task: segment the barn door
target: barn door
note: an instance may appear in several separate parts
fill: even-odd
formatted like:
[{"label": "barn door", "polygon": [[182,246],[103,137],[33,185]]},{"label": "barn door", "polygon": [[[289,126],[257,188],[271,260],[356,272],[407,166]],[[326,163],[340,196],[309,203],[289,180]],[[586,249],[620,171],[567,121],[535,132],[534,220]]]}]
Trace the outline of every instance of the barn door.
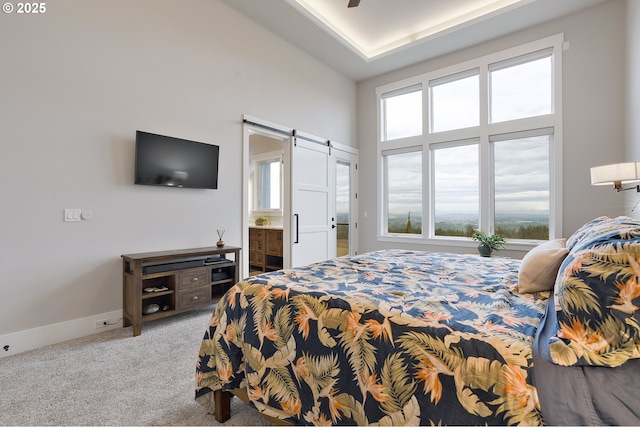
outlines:
[{"label": "barn door", "polygon": [[335,174],[333,170],[335,166],[331,160],[330,146],[324,144],[305,140],[301,138],[293,137],[291,151],[291,230],[290,234],[291,244],[291,267],[301,266],[335,257],[336,253],[336,236],[335,229],[336,225],[335,210]]}]

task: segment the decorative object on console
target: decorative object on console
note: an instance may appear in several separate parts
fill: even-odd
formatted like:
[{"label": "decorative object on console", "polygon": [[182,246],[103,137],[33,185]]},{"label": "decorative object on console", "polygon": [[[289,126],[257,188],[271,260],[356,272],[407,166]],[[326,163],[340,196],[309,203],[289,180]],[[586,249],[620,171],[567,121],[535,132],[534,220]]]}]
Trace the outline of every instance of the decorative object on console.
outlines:
[{"label": "decorative object on console", "polygon": [[216,245],[218,246],[216,247],[223,247],[225,243],[224,242],[222,239],[223,236],[225,232],[225,230],[217,230],[217,233],[219,237],[219,239]]},{"label": "decorative object on console", "polygon": [[255,219],[255,224],[258,226],[265,226],[269,224],[269,220],[267,217],[263,216],[260,216]]},{"label": "decorative object on console", "polygon": [[148,287],[144,288],[144,291],[148,293],[155,292],[159,292],[168,291],[169,289],[165,286],[162,286],[158,287]]},{"label": "decorative object on console", "polygon": [[479,242],[478,250],[481,256],[486,257],[490,257],[493,251],[498,251],[506,246],[506,242],[503,236],[499,234],[495,234],[489,235],[479,230],[475,230],[473,234],[470,237],[471,239]]},{"label": "decorative object on console", "polygon": [[148,304],[150,305],[146,305],[143,310],[143,314],[147,315],[150,314],[157,312],[160,308],[158,304]]},{"label": "decorative object on console", "polygon": [[634,189],[638,192],[640,192],[640,185],[624,188],[621,186],[633,183],[640,182],[640,162],[630,162],[626,163],[622,163],[591,167],[591,185],[611,185],[617,192]]}]

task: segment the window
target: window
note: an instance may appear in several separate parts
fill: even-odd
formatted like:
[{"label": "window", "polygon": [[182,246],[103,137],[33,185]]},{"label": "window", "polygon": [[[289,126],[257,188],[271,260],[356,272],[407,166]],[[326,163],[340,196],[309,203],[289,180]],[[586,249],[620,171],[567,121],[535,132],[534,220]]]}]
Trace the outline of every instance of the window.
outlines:
[{"label": "window", "polygon": [[509,238],[522,239],[549,240],[549,157],[550,134],[525,138],[511,139],[493,142],[495,193],[495,231]]},{"label": "window", "polygon": [[388,234],[422,234],[422,150],[411,149],[407,151],[402,150],[383,153],[385,168],[387,204],[387,220],[386,229]]},{"label": "window", "polygon": [[422,92],[420,86],[412,86],[400,91],[396,91],[385,94],[382,99],[384,114],[384,140],[390,140],[413,136],[422,134]]},{"label": "window", "polygon": [[460,77],[455,75],[455,81],[445,77],[444,82],[436,81],[430,82],[431,97],[432,109],[431,128],[433,132],[438,132],[475,126],[479,126],[479,77],[476,70],[473,75]]},{"label": "window", "polygon": [[552,59],[550,54],[545,53],[546,56],[515,65],[498,64],[491,67],[490,75],[491,97],[491,119],[492,123],[537,116],[551,113],[553,104],[552,93]]},{"label": "window", "polygon": [[438,236],[467,236],[479,227],[478,219],[479,215],[479,154],[478,143],[473,144],[438,148],[433,148],[434,192],[434,234]]},{"label": "window", "polygon": [[281,209],[280,201],[281,173],[281,163],[279,158],[274,160],[259,162],[259,170],[258,181],[260,190],[259,197],[259,209],[262,210]]},{"label": "window", "polygon": [[561,112],[556,107],[561,105],[561,68],[563,35],[559,34],[527,44],[377,88],[380,130],[377,148],[379,159],[379,239],[392,241],[417,240],[426,243],[445,239],[451,244],[461,244],[474,229],[505,235],[513,246],[531,247],[530,242],[551,239],[561,235],[561,155],[562,127]]},{"label": "window", "polygon": [[250,184],[253,195],[253,211],[257,212],[272,211],[282,211],[282,160],[281,155],[272,153],[266,153],[268,154],[256,156],[252,159],[253,169],[253,176]]}]

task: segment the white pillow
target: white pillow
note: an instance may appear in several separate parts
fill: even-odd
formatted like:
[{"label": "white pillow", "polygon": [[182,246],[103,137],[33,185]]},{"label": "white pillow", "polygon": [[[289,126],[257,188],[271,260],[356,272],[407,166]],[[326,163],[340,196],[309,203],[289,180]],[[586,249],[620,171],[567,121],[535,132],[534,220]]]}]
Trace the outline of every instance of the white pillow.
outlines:
[{"label": "white pillow", "polygon": [[556,277],[559,269],[563,261],[569,252],[566,246],[566,238],[548,241],[535,247],[526,254],[523,258],[519,269],[517,289],[519,293],[527,293],[545,291],[553,289]]}]

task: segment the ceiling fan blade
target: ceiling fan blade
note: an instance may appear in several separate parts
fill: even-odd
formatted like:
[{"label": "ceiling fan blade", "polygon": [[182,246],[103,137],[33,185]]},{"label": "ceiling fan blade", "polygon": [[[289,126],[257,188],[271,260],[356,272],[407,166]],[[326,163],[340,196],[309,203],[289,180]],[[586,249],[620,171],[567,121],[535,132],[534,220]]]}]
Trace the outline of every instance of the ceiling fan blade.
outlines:
[{"label": "ceiling fan blade", "polygon": [[349,8],[353,7],[357,7],[359,5],[360,1],[361,0],[349,0],[348,6]]}]

